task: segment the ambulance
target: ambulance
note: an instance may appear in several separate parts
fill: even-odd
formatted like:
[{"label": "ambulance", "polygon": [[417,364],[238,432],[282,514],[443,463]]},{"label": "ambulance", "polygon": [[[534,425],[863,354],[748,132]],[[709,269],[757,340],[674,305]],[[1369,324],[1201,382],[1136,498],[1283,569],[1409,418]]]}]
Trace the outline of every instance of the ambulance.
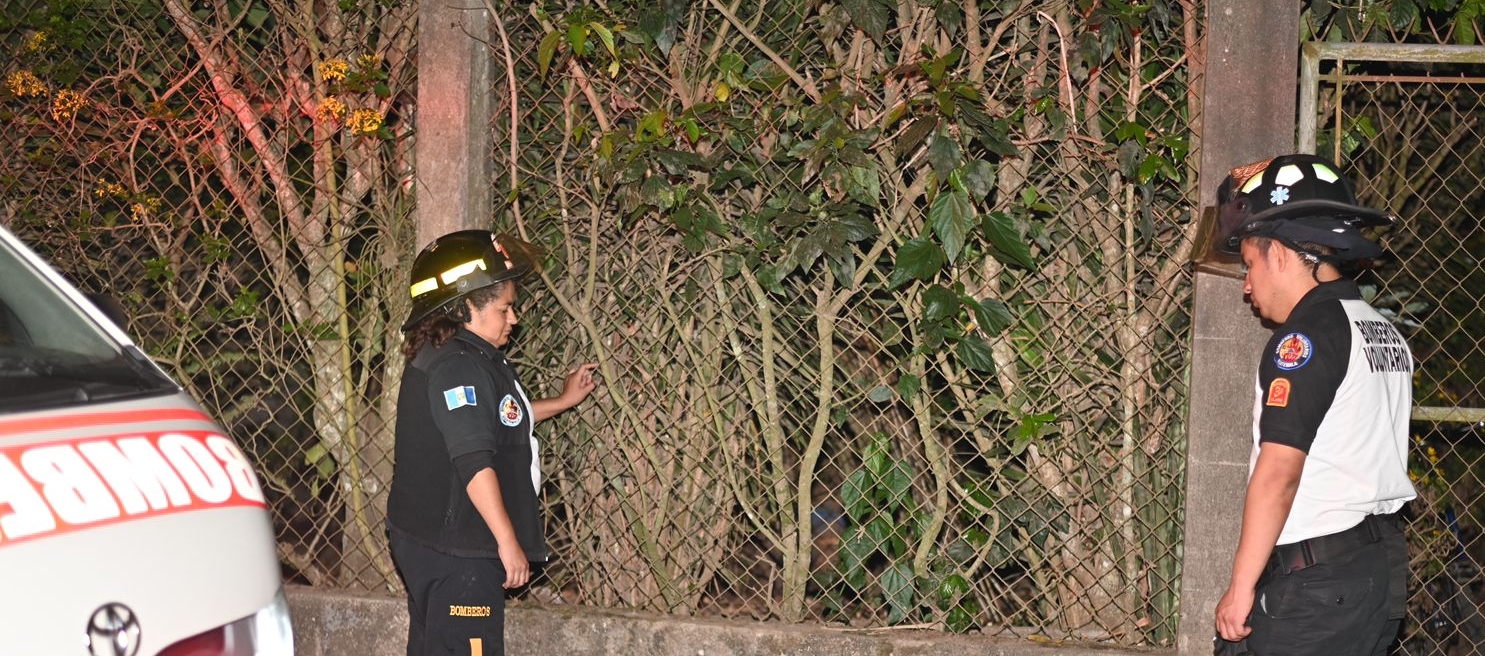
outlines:
[{"label": "ambulance", "polygon": [[6,229],[0,225],[0,656],[273,656],[293,654],[292,632],[265,495],[247,457],[214,421],[108,317]]}]

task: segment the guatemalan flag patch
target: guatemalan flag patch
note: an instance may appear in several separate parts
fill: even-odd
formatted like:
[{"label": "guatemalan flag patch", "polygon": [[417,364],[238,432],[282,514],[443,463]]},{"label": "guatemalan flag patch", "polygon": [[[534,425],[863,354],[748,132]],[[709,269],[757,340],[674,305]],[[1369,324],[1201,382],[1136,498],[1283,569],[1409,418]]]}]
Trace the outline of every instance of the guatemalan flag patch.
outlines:
[{"label": "guatemalan flag patch", "polygon": [[462,386],[450,389],[443,392],[448,410],[452,410],[465,406],[476,406],[476,395],[474,386]]}]

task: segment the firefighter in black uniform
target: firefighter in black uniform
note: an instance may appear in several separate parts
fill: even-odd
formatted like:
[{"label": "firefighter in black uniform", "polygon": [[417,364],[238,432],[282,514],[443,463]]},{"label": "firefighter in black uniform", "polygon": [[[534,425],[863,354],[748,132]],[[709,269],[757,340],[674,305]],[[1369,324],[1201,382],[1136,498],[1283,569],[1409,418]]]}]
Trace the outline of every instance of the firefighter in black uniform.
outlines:
[{"label": "firefighter in black uniform", "polygon": [[1241,531],[1229,587],[1217,606],[1218,654],[1249,652],[1257,656],[1383,655],[1396,636],[1405,607],[1408,556],[1396,513],[1416,495],[1406,471],[1413,357],[1398,330],[1362,299],[1358,286],[1340,270],[1379,257],[1383,250],[1361,231],[1394,223],[1388,213],[1360,206],[1335,164],[1314,155],[1286,155],[1235,170],[1219,190],[1219,223],[1224,227],[1223,251],[1241,256],[1245,269],[1244,293],[1259,316],[1277,327],[1261,355],[1257,374],[1252,457]]},{"label": "firefighter in black uniform", "polygon": [[537,269],[536,249],[518,239],[481,230],[465,230],[440,237],[418,254],[412,269],[413,308],[404,326],[406,366],[399,391],[394,474],[389,496],[387,525],[392,555],[407,588],[410,618],[408,656],[444,655],[497,656],[503,653],[504,590],[527,584],[531,562],[544,562],[548,555],[539,508],[540,465],[532,424],[581,403],[594,388],[593,364],[583,364],[567,374],[560,396],[530,402],[503,350],[518,319],[515,310],[518,280]]}]

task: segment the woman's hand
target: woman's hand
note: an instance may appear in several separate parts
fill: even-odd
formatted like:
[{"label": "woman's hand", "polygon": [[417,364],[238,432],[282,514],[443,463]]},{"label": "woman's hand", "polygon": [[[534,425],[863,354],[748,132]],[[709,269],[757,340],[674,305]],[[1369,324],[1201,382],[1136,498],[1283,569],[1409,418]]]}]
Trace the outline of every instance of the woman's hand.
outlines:
[{"label": "woman's hand", "polygon": [[521,587],[528,583],[530,574],[530,564],[522,548],[516,540],[510,540],[508,544],[499,544],[498,549],[499,558],[505,570],[506,576],[503,588],[512,589]]},{"label": "woman's hand", "polygon": [[594,363],[583,363],[568,373],[564,380],[563,389],[559,397],[565,402],[569,402],[568,407],[576,406],[588,397],[591,392],[597,387],[594,375],[598,365]]}]

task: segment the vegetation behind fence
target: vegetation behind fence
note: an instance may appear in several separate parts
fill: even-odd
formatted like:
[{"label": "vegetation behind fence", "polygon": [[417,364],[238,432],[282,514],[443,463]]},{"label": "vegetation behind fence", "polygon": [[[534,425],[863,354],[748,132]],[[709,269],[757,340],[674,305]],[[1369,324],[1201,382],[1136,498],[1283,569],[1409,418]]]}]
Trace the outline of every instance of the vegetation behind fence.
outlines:
[{"label": "vegetation behind fence", "polygon": [[547,572],[552,587],[574,601],[676,612],[1051,635],[1137,644],[1168,644],[1173,632],[1180,540],[1191,223],[1193,103],[1201,72],[1199,8],[1195,3],[724,2],[709,0],[558,9],[534,3],[498,13],[493,115],[500,222],[549,247],[554,265],[528,290],[526,327],[518,340],[527,378],[553,379],[579,358],[599,361],[604,382],[597,403],[557,421],[544,444],[556,464],[549,507],[561,557]]}]

